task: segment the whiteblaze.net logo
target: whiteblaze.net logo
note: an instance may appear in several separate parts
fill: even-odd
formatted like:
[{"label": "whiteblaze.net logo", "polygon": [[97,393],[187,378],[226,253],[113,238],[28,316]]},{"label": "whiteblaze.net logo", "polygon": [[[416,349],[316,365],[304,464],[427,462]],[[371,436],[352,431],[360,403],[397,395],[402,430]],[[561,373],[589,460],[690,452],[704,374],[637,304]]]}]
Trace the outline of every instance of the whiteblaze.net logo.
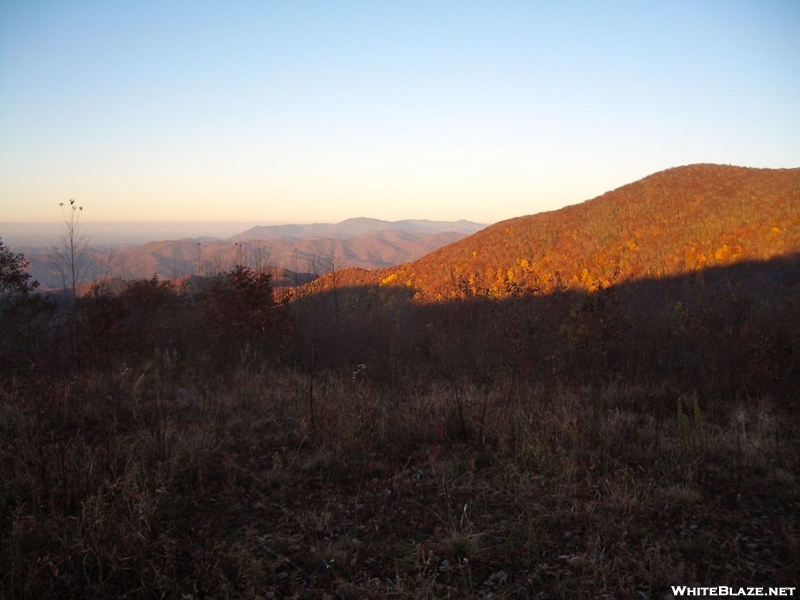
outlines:
[{"label": "whiteblaze.net logo", "polygon": [[676,586],[672,586],[672,592],[674,596],[711,596],[742,597],[749,596],[753,597],[772,596],[795,596],[796,587],[732,587],[726,586],[704,587]]}]

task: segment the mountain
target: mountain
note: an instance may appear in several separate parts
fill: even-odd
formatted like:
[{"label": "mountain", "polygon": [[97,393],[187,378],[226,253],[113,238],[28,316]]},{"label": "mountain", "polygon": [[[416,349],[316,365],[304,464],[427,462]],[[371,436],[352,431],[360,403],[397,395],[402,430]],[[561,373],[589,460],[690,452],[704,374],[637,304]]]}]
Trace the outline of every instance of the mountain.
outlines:
[{"label": "mountain", "polygon": [[[747,260],[763,260],[800,251],[800,169],[760,169],[718,165],[700,164],[664,170],[588,201],[554,211],[515,218],[492,225],[468,237],[401,266],[374,271],[351,270],[338,274],[334,285],[391,285],[414,289],[417,299],[440,300],[465,294],[501,298],[525,292],[541,292],[566,288],[593,290],[628,280],[664,277]],[[329,277],[308,284],[315,290],[332,286]]]},{"label": "mountain", "polygon": [[376,235],[389,231],[428,234],[455,233],[469,235],[485,227],[485,225],[462,220],[456,222],[421,220],[404,220],[392,222],[363,217],[349,219],[336,224],[322,223],[299,225],[257,226],[230,238],[233,242],[280,239],[285,241],[327,239],[349,239]]},{"label": "mountain", "polygon": [[[259,268],[270,267],[276,275],[276,285],[289,285],[306,282],[321,274],[346,267],[374,269],[393,266],[416,259],[441,247],[455,242],[485,226],[465,221],[452,222],[413,220],[391,222],[374,219],[356,218],[334,224],[290,225],[255,227],[225,240],[204,237],[152,242],[138,246],[124,245],[113,250],[93,248],[87,250],[85,280],[89,281],[108,276],[123,279],[149,278],[156,275],[162,279],[219,272],[239,263]],[[45,289],[61,287],[62,281],[53,253],[41,251],[26,252],[31,268],[31,274]]]}]

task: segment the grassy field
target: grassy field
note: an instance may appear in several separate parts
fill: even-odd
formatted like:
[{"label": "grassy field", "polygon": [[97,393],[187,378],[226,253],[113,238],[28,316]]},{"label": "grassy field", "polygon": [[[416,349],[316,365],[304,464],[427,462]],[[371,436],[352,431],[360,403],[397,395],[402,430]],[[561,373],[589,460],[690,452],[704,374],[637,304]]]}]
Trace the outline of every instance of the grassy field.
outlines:
[{"label": "grassy field", "polygon": [[0,595],[9,598],[471,598],[666,598],[672,585],[791,586],[800,582],[800,444],[796,411],[765,396],[704,401],[660,383],[642,386],[620,381],[587,386],[533,383],[500,375],[484,387],[456,381],[387,388],[355,376],[253,367],[219,377],[178,362],[168,354],[157,354],[151,362],[37,382],[7,383],[0,394]]}]

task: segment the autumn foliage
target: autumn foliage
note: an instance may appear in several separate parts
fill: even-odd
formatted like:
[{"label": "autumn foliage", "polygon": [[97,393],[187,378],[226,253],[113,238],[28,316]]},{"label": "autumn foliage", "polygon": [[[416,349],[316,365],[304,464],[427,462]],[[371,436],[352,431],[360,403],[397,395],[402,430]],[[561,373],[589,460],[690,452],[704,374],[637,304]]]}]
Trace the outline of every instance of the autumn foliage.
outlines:
[{"label": "autumn foliage", "polygon": [[[758,169],[713,165],[693,165],[660,172],[586,202],[554,211],[503,221],[409,264],[373,272],[353,271],[340,278],[353,285],[374,284],[412,287],[420,300],[444,300],[465,293],[501,299],[523,293],[548,293],[563,287],[593,291],[622,281],[673,276],[748,260],[764,260],[800,250],[800,169]],[[324,281],[315,286],[324,288]]]},{"label": "autumn foliage", "polygon": [[[706,165],[695,165],[661,172],[579,205],[499,223],[410,264],[378,271],[348,270],[338,273],[337,292],[342,315],[356,315],[360,326],[370,320],[387,341],[364,348],[359,341],[320,325],[314,327],[320,361],[325,337],[337,338],[335,361],[383,363],[380,374],[393,376],[399,365],[411,364],[421,377],[489,379],[504,371],[528,378],[596,381],[602,379],[669,381],[710,395],[757,393],[767,390],[787,397],[799,379],[800,333],[797,287],[800,280],[800,169],[772,170]],[[304,293],[323,297],[332,292],[329,278],[322,278],[306,287]],[[295,304],[301,328],[308,320],[310,301],[302,300]]]}]

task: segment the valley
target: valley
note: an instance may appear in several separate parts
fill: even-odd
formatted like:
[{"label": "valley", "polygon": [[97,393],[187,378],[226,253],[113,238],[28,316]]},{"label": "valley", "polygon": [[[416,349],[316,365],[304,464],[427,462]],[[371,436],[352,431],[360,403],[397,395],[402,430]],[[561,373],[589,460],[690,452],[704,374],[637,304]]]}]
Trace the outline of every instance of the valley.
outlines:
[{"label": "valley", "polygon": [[[220,273],[236,264],[245,264],[257,269],[270,269],[278,285],[291,286],[306,282],[322,274],[348,266],[370,269],[393,266],[408,262],[481,229],[484,225],[465,221],[451,222],[413,220],[393,222],[361,218],[330,224],[256,226],[221,240],[209,236],[169,239],[170,226],[166,224],[127,226],[123,224],[97,226],[97,239],[87,230],[85,242],[85,267],[80,280],[84,285],[102,279],[126,280],[156,276],[163,279]],[[14,234],[12,249],[21,248],[29,261],[31,275],[46,289],[58,289],[63,283],[63,266],[57,255],[61,245],[58,229],[30,225],[25,228],[8,226]],[[132,243],[124,240],[142,240],[158,233],[168,237],[163,241],[149,241],[143,244]],[[172,228],[179,230],[189,226],[183,225]]]}]

